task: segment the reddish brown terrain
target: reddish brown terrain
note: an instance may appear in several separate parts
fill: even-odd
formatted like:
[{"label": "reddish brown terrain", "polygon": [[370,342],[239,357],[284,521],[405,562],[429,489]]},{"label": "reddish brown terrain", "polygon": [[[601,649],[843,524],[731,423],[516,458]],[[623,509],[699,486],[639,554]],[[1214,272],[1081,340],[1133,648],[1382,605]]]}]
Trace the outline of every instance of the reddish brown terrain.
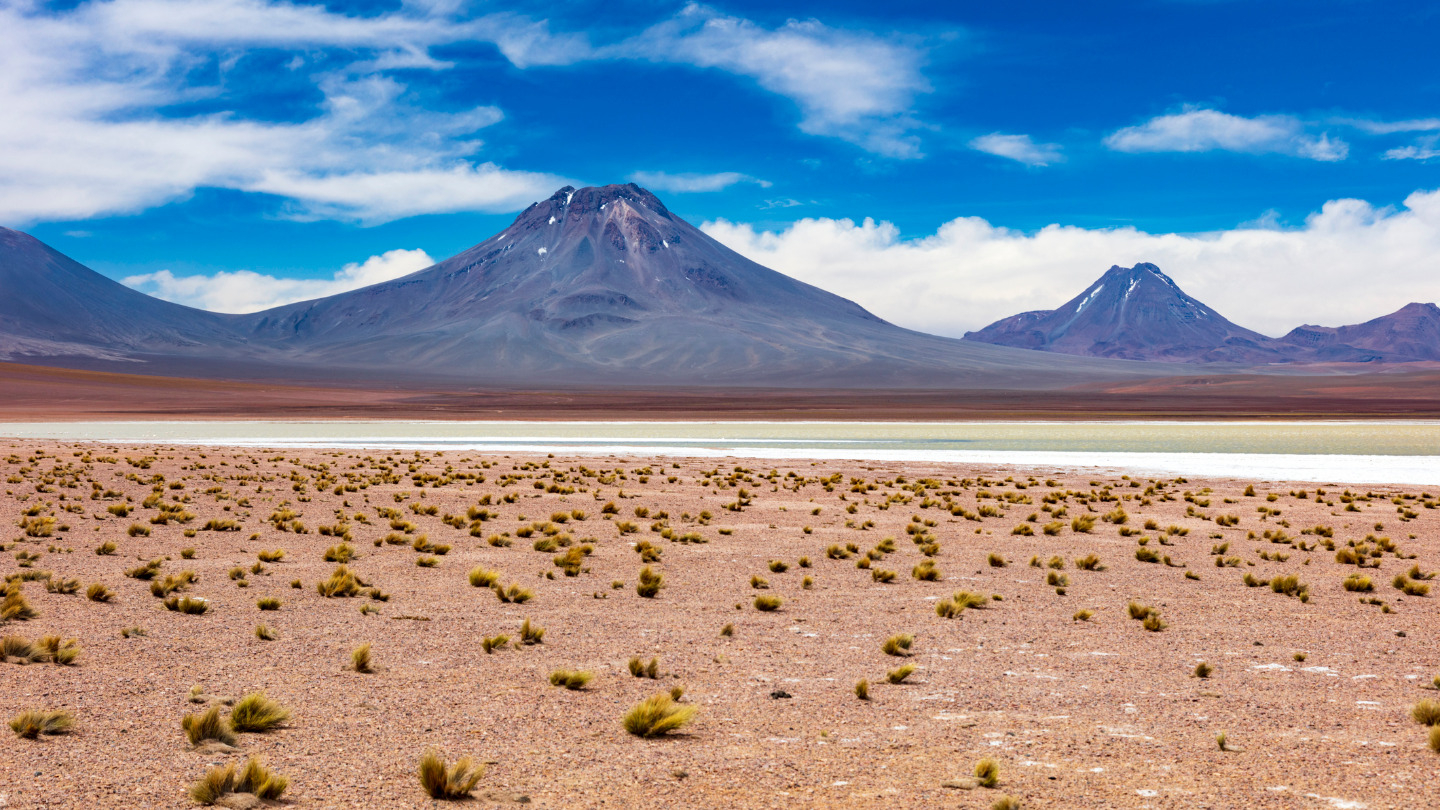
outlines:
[{"label": "reddish brown terrain", "polygon": [[300,384],[293,381],[228,381],[115,373],[0,363],[0,422],[108,419],[350,419],[595,419],[730,419],[889,420],[1183,418],[1220,419],[1343,417],[1440,418],[1440,371],[1411,364],[1369,374],[1346,373],[1346,369],[1313,369],[1311,374],[1239,375],[1197,373],[1126,383],[1096,383],[1053,390],[867,390],[668,387],[651,389],[535,389]]},{"label": "reddish brown terrain", "polygon": [[[1439,671],[1437,602],[1424,578],[1440,566],[1435,494],[1411,490],[1257,482],[1103,479],[1072,473],[916,464],[575,458],[71,445],[0,442],[6,574],[34,617],[5,622],[0,636],[75,638],[81,654],[69,667],[43,661],[0,664],[0,720],[31,710],[70,712],[73,732],[0,743],[0,804],[6,807],[188,807],[188,787],[212,766],[257,756],[290,781],[281,804],[296,807],[432,807],[415,775],[427,748],[490,763],[474,794],[480,806],[595,807],[989,807],[1006,795],[1031,808],[1420,808],[1440,805],[1427,729],[1409,717]],[[181,718],[261,690],[291,712],[279,729],[239,735],[234,749],[190,746]],[[638,702],[679,686],[695,720],[667,737],[639,739],[620,720]],[[316,588],[336,571],[326,551],[345,543],[355,555],[348,568],[368,585],[356,597],[325,597]],[[525,604],[506,603],[468,578],[477,567],[534,594]],[[638,595],[642,540],[656,547],[663,586],[653,599]],[[157,595],[168,577],[177,597],[207,600],[202,616],[169,611]],[[549,685],[557,668],[594,673],[579,692]],[[998,763],[998,785],[984,789],[968,779],[982,758]],[[371,643],[374,673],[349,670],[353,649]],[[936,609],[964,590],[976,603],[945,618]],[[631,658],[658,659],[656,680],[630,674]],[[543,643],[516,646],[524,620],[544,629]],[[888,655],[881,644],[899,633],[914,636],[908,653]],[[148,582],[126,575],[155,559],[159,568]],[[108,603],[86,599],[94,582],[115,593]],[[502,633],[513,641],[487,655],[481,642]],[[779,596],[779,610],[757,611],[756,596]],[[1367,576],[1373,591],[1347,591],[1344,581]],[[1148,631],[1129,605],[1159,613]],[[939,581],[912,576],[929,559]],[[886,673],[914,666],[898,685]]]}]

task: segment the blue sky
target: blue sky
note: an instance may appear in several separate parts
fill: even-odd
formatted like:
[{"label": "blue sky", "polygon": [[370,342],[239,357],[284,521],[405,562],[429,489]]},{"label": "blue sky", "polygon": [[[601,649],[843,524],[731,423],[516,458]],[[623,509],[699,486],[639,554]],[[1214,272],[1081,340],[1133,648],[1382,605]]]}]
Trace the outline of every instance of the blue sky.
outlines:
[{"label": "blue sky", "polygon": [[[642,182],[678,213],[774,267],[855,298],[895,322],[952,334],[1015,310],[1058,304],[1111,264],[1168,258],[1172,277],[1237,320],[1273,333],[1308,319],[1373,317],[1431,292],[1434,190],[1440,185],[1440,11],[1433,3],[1309,0],[950,3],[720,2],[704,5],[648,0],[531,4],[429,0],[315,4],[236,0],[122,0],[48,3],[0,0],[0,218],[97,269],[174,300],[232,310],[324,293],[412,270],[483,240],[562,183]],[[1357,259],[1381,251],[1380,292],[1273,313],[1230,289],[1262,262],[1279,292],[1316,277],[1330,298]],[[859,240],[872,248],[859,268],[827,261]],[[1342,249],[1328,242],[1327,203],[1348,231]],[[955,222],[988,227],[979,242],[955,238]],[[1060,225],[1074,240],[1047,248],[1042,228]],[[1017,279],[1002,291],[985,282],[996,272]],[[1251,246],[1200,258],[1228,240]],[[1350,264],[1316,269],[1339,252]]]}]

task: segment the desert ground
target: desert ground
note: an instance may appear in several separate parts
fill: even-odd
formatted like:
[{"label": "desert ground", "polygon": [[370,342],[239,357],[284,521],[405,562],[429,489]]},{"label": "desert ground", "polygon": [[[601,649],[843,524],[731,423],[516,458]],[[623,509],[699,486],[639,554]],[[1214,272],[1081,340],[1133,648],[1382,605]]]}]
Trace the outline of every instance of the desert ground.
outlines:
[{"label": "desert ground", "polygon": [[[1430,728],[1411,719],[1414,706],[1437,696],[1439,603],[1426,580],[1440,565],[1435,493],[1403,488],[1327,484],[1135,478],[1061,471],[929,464],[539,456],[91,445],[0,441],[8,658],[0,667],[0,721],[31,711],[68,713],[74,728],[28,740],[0,726],[0,807],[192,807],[191,786],[212,768],[257,759],[289,780],[277,807],[436,807],[415,774],[426,751],[487,764],[472,803],[548,807],[994,807],[1008,796],[1027,808],[1415,808],[1440,806]],[[181,722],[211,710],[230,723],[243,696],[259,692],[289,713],[275,728],[192,744]],[[671,733],[647,738],[628,733],[621,719],[642,700],[675,690],[691,720]],[[593,675],[579,690],[551,686],[557,669]],[[994,787],[977,784],[976,765],[988,759],[996,766]],[[356,648],[370,644],[370,673],[351,666]],[[221,802],[238,807],[259,800],[233,792]],[[107,602],[86,597],[97,582],[113,595]],[[544,638],[521,644],[524,621]]]}]

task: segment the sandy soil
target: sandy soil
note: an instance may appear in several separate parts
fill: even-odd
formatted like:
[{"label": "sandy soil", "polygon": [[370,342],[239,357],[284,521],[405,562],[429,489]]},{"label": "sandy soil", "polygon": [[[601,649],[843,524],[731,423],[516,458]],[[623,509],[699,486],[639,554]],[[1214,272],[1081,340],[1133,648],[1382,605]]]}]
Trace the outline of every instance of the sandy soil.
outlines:
[{"label": "sandy soil", "polygon": [[[527,802],[536,807],[990,807],[1001,794],[1030,808],[1419,808],[1440,806],[1427,730],[1409,719],[1439,669],[1437,596],[1405,596],[1390,581],[1411,567],[1440,568],[1434,501],[1418,492],[1350,488],[1363,497],[1350,502],[1343,480],[1323,487],[1241,481],[1135,481],[1033,470],[920,465],[129,448],[0,441],[5,574],[44,571],[81,580],[77,596],[48,593],[42,581],[25,582],[22,594],[38,615],[0,627],[0,635],[75,637],[83,650],[77,666],[0,664],[0,720],[29,709],[66,710],[76,717],[76,731],[38,739],[0,741],[0,807],[188,807],[187,787],[211,765],[258,755],[292,781],[283,802],[299,807],[430,807],[415,778],[416,762],[427,747],[492,763],[475,796],[485,806]],[[261,690],[294,712],[286,728],[241,736],[238,753],[197,753],[180,730],[192,685],[220,698]],[[699,713],[692,725],[662,739],[639,739],[624,732],[620,717],[638,701],[678,685]],[[321,559],[338,540],[319,529],[345,523],[357,556],[350,566],[390,600],[321,597],[315,586],[335,565]],[[575,544],[592,544],[579,576],[569,577],[516,531],[567,512],[586,518],[555,526]],[[148,584],[122,572],[161,557],[161,573],[199,575],[185,593],[210,600],[206,615],[183,615],[163,608]],[[1357,570],[1325,547],[1388,536],[1405,559],[1383,553],[1370,594],[1347,592],[1341,582]],[[635,593],[641,556],[632,547],[645,539],[660,548],[665,588],[652,600]],[[466,574],[477,565],[535,592],[523,606],[470,585]],[[517,634],[527,618],[546,630],[542,644],[484,654],[483,636]],[[940,618],[935,604],[960,589],[1000,597],[954,618]],[[410,545],[374,544],[393,532],[453,546],[432,569]],[[895,550],[858,569],[857,558],[827,558],[827,546],[854,544],[862,553],[893,537]],[[1308,586],[1308,601],[1241,582],[1295,573]],[[993,757],[1000,764],[997,789],[949,787]],[[580,692],[549,686],[555,668],[591,670],[596,677]],[[1126,614],[1131,600],[1155,608],[1168,626],[1151,633]],[[155,526],[155,491],[194,517]],[[1064,595],[1026,561],[1060,556]],[[941,581],[910,575],[925,557],[914,538],[933,544]],[[352,649],[372,642],[376,672],[347,670]],[[632,656],[660,660],[658,681],[630,676]],[[51,537],[26,537],[20,521],[54,516]],[[441,522],[474,506],[491,513],[472,537],[468,520]],[[118,594],[111,603],[89,602],[84,587],[99,581]],[[914,634],[904,658],[882,652],[891,635]],[[1212,545],[1227,543],[1239,567],[1216,568]],[[250,573],[260,550],[285,549],[285,559]],[[909,662],[916,670],[902,685],[885,683],[886,672]],[[1174,564],[1140,562],[1138,539]],[[756,594],[780,595],[779,611],[752,607]],[[241,531],[204,531],[209,520],[237,520]],[[268,519],[291,509],[307,530]],[[1075,560],[1092,553],[1106,566],[1078,570]],[[279,597],[278,612],[257,609],[257,598]],[[1074,531],[1072,519],[1097,518],[1091,532]],[[279,635],[262,642],[253,634],[262,621]],[[855,682],[868,679],[871,700],[857,700]],[[1039,530],[1064,508],[1055,536]],[[1191,675],[1199,661],[1212,664],[1209,679]],[[896,572],[891,584],[876,582],[873,570]],[[143,626],[146,636],[121,638],[121,629]],[[104,541],[118,545],[112,557],[94,551]],[[378,510],[398,510],[399,531]],[[1003,554],[1007,567],[991,567],[986,555]],[[1123,524],[1097,519],[1123,508]],[[1218,526],[1214,518],[1235,515],[1238,525]]]},{"label": "sandy soil", "polygon": [[1383,418],[1440,418],[1440,370],[1433,365],[1305,367],[1260,374],[1228,374],[1176,365],[1177,376],[1142,381],[1028,390],[862,390],[702,388],[525,390],[481,385],[440,387],[406,381],[331,383],[268,379],[220,380],[106,372],[0,363],[0,421],[45,421],[101,419],[303,419],[388,418],[411,419],[587,419],[603,413],[605,419],[904,420],[1128,419]]}]

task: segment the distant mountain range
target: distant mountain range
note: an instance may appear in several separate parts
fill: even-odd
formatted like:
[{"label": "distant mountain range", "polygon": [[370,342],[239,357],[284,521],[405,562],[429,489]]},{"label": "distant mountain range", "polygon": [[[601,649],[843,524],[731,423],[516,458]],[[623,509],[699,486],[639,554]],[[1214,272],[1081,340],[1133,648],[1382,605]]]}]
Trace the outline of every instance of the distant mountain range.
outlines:
[{"label": "distant mountain range", "polygon": [[1301,326],[1277,340],[1238,326],[1183,291],[1154,264],[1142,263],[1130,268],[1113,266],[1083,292],[1056,310],[1024,312],[965,335],[964,340],[1072,355],[1146,361],[1256,365],[1280,363],[1396,363],[1440,360],[1440,309],[1434,304],[1411,303],[1395,313],[1358,325],[1337,327]]},{"label": "distant mountain range", "polygon": [[248,315],[219,315],[159,301],[110,281],[22,233],[0,229],[0,358],[32,363],[215,377],[273,375],[314,379],[422,379],[554,388],[572,385],[734,385],[796,387],[1058,387],[1087,379],[1155,376],[1156,371],[1101,359],[1078,365],[1049,355],[928,335],[891,325],[856,304],[747,260],[668,211],[653,194],[632,184],[576,189],[568,186],[522,212],[509,228],[456,256],[406,277],[337,295]]},{"label": "distant mountain range", "polygon": [[1083,293],[1057,310],[1021,313],[958,340],[919,333],[887,323],[855,303],[751,262],[671,213],[652,193],[632,184],[576,189],[568,186],[523,211],[508,228],[461,254],[402,278],[336,295],[246,315],[217,314],[168,303],[111,281],[23,233],[0,228],[0,361],[194,377],[333,381],[427,381],[549,389],[573,386],[767,386],[792,388],[1055,389],[1102,380],[1157,378],[1177,374],[1176,363],[1211,363],[1234,370],[1283,363],[1359,363],[1440,360],[1440,308],[1419,303],[1365,324],[1335,328],[1304,326],[1277,340],[1240,327],[1185,293],[1156,266],[1113,267]]}]

